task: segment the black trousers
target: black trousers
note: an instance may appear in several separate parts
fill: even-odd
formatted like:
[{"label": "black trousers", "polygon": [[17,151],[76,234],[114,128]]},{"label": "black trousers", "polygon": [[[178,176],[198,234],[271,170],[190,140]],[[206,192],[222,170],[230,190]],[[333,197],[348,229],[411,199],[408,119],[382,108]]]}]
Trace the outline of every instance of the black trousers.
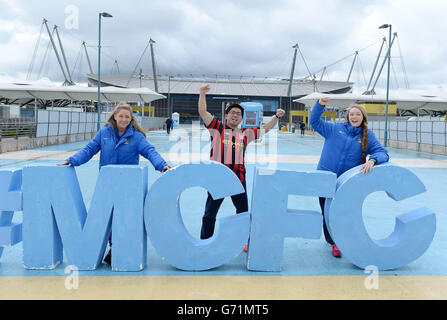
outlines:
[{"label": "black trousers", "polygon": [[[208,197],[206,202],[205,211],[204,215],[202,219],[202,225],[200,238],[205,239],[210,238],[214,233],[216,218],[219,209],[224,199],[224,198],[214,200],[208,192]],[[246,184],[245,180],[242,182],[245,192],[240,194],[235,195],[231,197],[233,203],[236,209],[236,214],[242,213],[248,211],[248,201],[246,189]]]},{"label": "black trousers", "polygon": [[319,197],[319,202],[323,217],[323,229],[325,238],[328,243],[332,245],[334,242],[331,237],[328,231],[325,221],[324,216],[324,212],[325,200],[326,198]]}]

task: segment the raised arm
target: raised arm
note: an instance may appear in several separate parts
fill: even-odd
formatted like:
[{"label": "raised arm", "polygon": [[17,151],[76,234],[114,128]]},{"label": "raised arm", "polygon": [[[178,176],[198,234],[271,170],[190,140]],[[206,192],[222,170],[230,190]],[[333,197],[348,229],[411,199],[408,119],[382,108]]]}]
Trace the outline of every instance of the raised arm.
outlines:
[{"label": "raised arm", "polygon": [[198,108],[199,114],[202,119],[203,120],[205,125],[208,126],[211,122],[213,120],[213,116],[207,111],[206,97],[206,93],[210,90],[210,88],[209,84],[205,84],[200,87],[200,93],[199,97]]},{"label": "raised arm", "polygon": [[275,116],[272,117],[272,119],[263,125],[261,126],[261,130],[259,134],[260,137],[262,134],[266,134],[268,132],[276,125],[279,120],[285,113],[286,112],[282,109],[277,109]]},{"label": "raised arm", "polygon": [[321,119],[321,115],[323,114],[325,107],[329,100],[329,98],[327,97],[323,97],[317,101],[312,109],[311,116],[310,114],[309,122],[313,129],[325,138],[329,136],[333,129],[335,125],[334,123],[325,121]]}]

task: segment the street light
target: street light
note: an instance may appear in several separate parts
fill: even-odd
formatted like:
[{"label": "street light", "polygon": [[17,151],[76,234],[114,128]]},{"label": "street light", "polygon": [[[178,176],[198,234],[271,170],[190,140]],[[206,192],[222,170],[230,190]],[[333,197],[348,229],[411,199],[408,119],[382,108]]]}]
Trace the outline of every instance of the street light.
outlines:
[{"label": "street light", "polygon": [[388,119],[388,115],[389,95],[389,86],[390,70],[390,66],[391,54],[390,56],[391,50],[391,41],[392,25],[390,24],[384,24],[378,28],[380,29],[384,29],[389,28],[389,36],[388,57],[387,83],[386,98],[385,122],[384,143],[384,147],[387,147],[387,135]]},{"label": "street light", "polygon": [[168,107],[167,105],[168,113],[168,117],[171,118],[171,113],[169,112],[171,112],[170,108],[171,110],[170,99],[170,81],[172,77],[173,79],[173,76],[169,75],[168,78]]},{"label": "street light", "polygon": [[97,110],[97,129],[99,132],[100,128],[100,119],[101,115],[100,106],[101,102],[100,91],[101,82],[100,77],[100,62],[101,42],[101,17],[111,17],[113,16],[108,13],[105,12],[99,13],[99,29],[98,50],[98,77],[97,81],[98,85],[97,84],[98,89]]}]

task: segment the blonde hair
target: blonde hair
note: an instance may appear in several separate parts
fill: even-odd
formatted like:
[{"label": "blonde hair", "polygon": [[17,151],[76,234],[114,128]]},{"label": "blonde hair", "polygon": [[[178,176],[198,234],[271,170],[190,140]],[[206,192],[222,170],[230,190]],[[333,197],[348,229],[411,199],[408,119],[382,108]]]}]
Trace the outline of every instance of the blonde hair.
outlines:
[{"label": "blonde hair", "polygon": [[361,150],[362,150],[361,163],[362,164],[366,162],[366,151],[368,143],[368,126],[367,113],[364,107],[360,105],[356,104],[355,104],[353,105],[352,105],[346,109],[346,119],[349,123],[349,112],[354,108],[358,109],[362,114],[363,115],[363,119],[361,125],[362,129]]},{"label": "blonde hair", "polygon": [[132,108],[128,104],[124,102],[120,102],[114,109],[109,117],[106,122],[104,126],[111,124],[115,130],[117,125],[114,116],[122,110],[128,110],[131,116],[131,122],[130,122],[135,129],[140,132],[146,137],[146,134],[134,117]]}]

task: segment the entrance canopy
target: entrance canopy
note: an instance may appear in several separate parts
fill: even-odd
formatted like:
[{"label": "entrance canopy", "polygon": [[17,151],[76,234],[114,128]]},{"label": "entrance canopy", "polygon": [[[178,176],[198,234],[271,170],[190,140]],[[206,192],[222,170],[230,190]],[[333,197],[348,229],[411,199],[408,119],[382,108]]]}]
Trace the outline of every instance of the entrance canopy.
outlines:
[{"label": "entrance canopy", "polygon": [[[76,101],[97,100],[98,96],[98,87],[66,86],[57,87],[59,86],[33,84],[16,84],[4,83],[0,85],[0,97],[13,100],[20,99],[60,100],[71,100]],[[148,103],[154,100],[166,98],[166,97],[147,88],[118,88],[110,87],[101,87],[100,91],[102,102],[116,102],[120,101],[131,102],[144,102]]]},{"label": "entrance canopy", "polygon": [[[414,110],[421,109],[437,111],[447,111],[447,93],[435,94],[419,93],[411,91],[398,91],[394,92],[390,92],[389,103],[397,104],[397,108],[405,110]],[[386,96],[382,94],[370,95],[355,94],[351,93],[337,94],[328,94],[317,92],[315,92],[295,100],[293,101],[305,104],[305,106],[311,108],[317,100],[323,97],[329,97],[329,101],[328,106],[336,108],[346,108],[350,105],[356,103],[360,104],[365,103],[386,103]]]}]

